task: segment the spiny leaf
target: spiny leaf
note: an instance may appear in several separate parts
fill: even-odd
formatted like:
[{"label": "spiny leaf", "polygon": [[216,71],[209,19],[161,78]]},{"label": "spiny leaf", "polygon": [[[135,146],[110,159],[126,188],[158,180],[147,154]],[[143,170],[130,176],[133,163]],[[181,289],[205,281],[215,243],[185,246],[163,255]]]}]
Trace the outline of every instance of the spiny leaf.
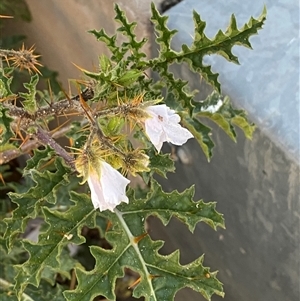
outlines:
[{"label": "spiny leaf", "polygon": [[231,52],[233,45],[239,45],[251,48],[251,45],[249,41],[250,36],[257,34],[258,30],[261,29],[266,17],[266,9],[265,6],[262,12],[258,19],[251,17],[248,23],[247,23],[239,30],[237,27],[234,15],[231,16],[230,24],[225,33],[219,30],[215,37],[211,40],[204,34],[206,23],[202,21],[199,14],[194,11],[193,16],[195,27],[195,33],[194,40],[191,46],[183,45],[181,52],[172,51],[169,47],[171,37],[176,33],[168,29],[165,25],[167,17],[162,17],[154,10],[152,11],[153,15],[151,20],[156,24],[160,24],[155,27],[159,34],[157,41],[160,45],[162,50],[159,58],[152,60],[149,64],[156,70],[167,70],[167,63],[178,62],[188,62],[190,69],[201,74],[220,94],[220,84],[217,79],[219,75],[213,73],[210,66],[203,65],[203,59],[205,55],[215,54],[219,54],[229,61],[236,63],[238,63],[238,58]]},{"label": "spiny leaf", "polygon": [[216,202],[205,203],[201,200],[197,202],[193,202],[194,192],[194,188],[192,187],[181,193],[174,191],[170,193],[164,192],[159,184],[155,180],[151,180],[151,190],[148,194],[146,200],[139,199],[135,200],[133,195],[129,195],[133,200],[129,205],[121,204],[118,208],[122,213],[123,217],[134,236],[142,235],[141,228],[143,229],[145,220],[149,215],[154,215],[160,218],[164,225],[167,225],[172,217],[175,217],[183,222],[192,233],[194,231],[195,227],[198,222],[205,222],[215,230],[219,227],[224,227],[224,220],[221,214],[220,214],[215,210]]},{"label": "spiny leaf", "polygon": [[29,253],[29,259],[23,264],[18,267],[19,271],[16,280],[15,290],[17,290],[19,297],[29,283],[37,287],[39,285],[41,278],[41,273],[45,267],[49,267],[58,272],[60,271],[60,266],[64,264],[60,261],[60,257],[63,247],[70,243],[79,245],[85,242],[85,238],[81,234],[82,227],[86,226],[91,228],[95,228],[95,216],[96,212],[93,209],[90,197],[72,192],[71,195],[75,205],[65,212],[60,212],[44,207],[42,209],[44,215],[45,221],[49,226],[47,230],[40,234],[38,243],[31,242],[27,240],[23,240],[24,247]]},{"label": "spiny leaf", "polygon": [[7,229],[5,236],[8,240],[8,244],[11,249],[13,241],[18,234],[24,232],[26,224],[30,218],[35,218],[40,210],[41,204],[46,201],[51,204],[56,204],[57,190],[63,186],[68,184],[67,174],[68,176],[70,170],[66,168],[61,158],[56,158],[54,162],[56,168],[55,172],[46,171],[40,172],[35,169],[28,170],[28,174],[36,185],[30,188],[26,193],[10,193],[9,195],[12,201],[18,205],[18,206],[13,212],[11,217],[6,219]]},{"label": "spiny leaf", "polygon": [[142,72],[138,70],[132,69],[127,71],[119,78],[118,77],[117,83],[122,86],[125,87],[126,87],[134,83],[142,74]]},{"label": "spiny leaf", "polygon": [[41,150],[37,149],[34,151],[34,155],[29,159],[26,162],[26,166],[24,170],[24,175],[26,175],[30,173],[30,170],[35,169],[39,170],[44,168],[50,160],[52,160],[55,154],[53,150],[48,146],[45,147],[45,148]]},{"label": "spiny leaf", "polygon": [[99,58],[99,62],[100,70],[105,73],[106,73],[111,69],[112,65],[109,59],[106,55],[102,54],[102,56],[101,54]]},{"label": "spiny leaf", "polygon": [[7,68],[0,69],[0,99],[5,99],[6,97],[13,96],[17,96],[13,94],[11,90],[11,85],[13,78],[12,74],[13,70],[13,68],[5,67]]},{"label": "spiny leaf", "polygon": [[118,62],[123,59],[124,56],[127,51],[126,49],[122,48],[119,47],[116,43],[117,35],[113,35],[112,37],[108,36],[104,30],[104,29],[99,30],[101,31],[93,30],[88,31],[88,32],[93,34],[97,39],[98,40],[104,42],[108,48],[112,53],[113,54],[111,58],[112,61]]},{"label": "spiny leaf", "polygon": [[124,11],[121,10],[117,4],[115,4],[115,9],[116,15],[115,20],[119,22],[122,26],[117,29],[117,31],[123,33],[123,35],[127,36],[129,40],[129,42],[123,42],[122,44],[122,48],[131,50],[132,54],[128,57],[128,61],[132,61],[136,63],[136,65],[141,65],[141,59],[147,56],[145,54],[141,49],[143,46],[147,41],[148,40],[144,37],[141,41],[137,41],[136,36],[134,32],[134,30],[137,24],[136,22],[129,23],[125,15]]},{"label": "spiny leaf", "polygon": [[81,269],[75,269],[78,280],[78,287],[72,291],[66,291],[64,294],[67,300],[91,300],[97,296],[101,295],[111,300],[115,300],[114,288],[116,279],[123,276],[125,266],[140,274],[139,282],[132,293],[134,297],[144,296],[146,301],[162,300],[167,301],[172,300],[176,292],[183,287],[191,287],[209,300],[213,293],[223,296],[222,285],[216,278],[216,273],[211,273],[208,268],[202,266],[203,256],[188,265],[179,265],[179,251],[164,257],[158,253],[164,242],[159,241],[153,242],[146,233],[145,226],[145,220],[150,215],[157,215],[166,226],[173,216],[179,219],[193,232],[197,223],[201,221],[205,222],[214,228],[218,226],[224,227],[223,217],[215,211],[215,203],[193,202],[194,188],[189,189],[181,193],[176,192],[164,193],[156,181],[152,181],[151,190],[145,199],[135,199],[132,192],[130,196],[131,201],[128,205],[122,204],[115,209],[115,214],[110,212],[100,213],[109,219],[112,227],[106,231],[105,236],[108,242],[113,246],[113,250],[106,250],[92,245],[91,252],[97,261],[93,271],[86,272]]},{"label": "spiny leaf", "polygon": [[[190,114],[191,114],[193,107],[192,103],[193,99],[193,93],[189,93],[188,90],[188,82],[181,79],[175,79],[173,74],[167,70],[160,69],[160,74],[162,78],[165,82],[168,89],[169,94],[168,97],[170,97],[171,93],[174,97],[174,101],[171,105],[171,101],[167,100],[165,101],[168,102],[173,109],[175,109],[179,112],[180,112],[179,107],[183,110],[187,109]],[[176,102],[180,103],[181,104],[176,104]],[[160,67],[162,66],[157,66]]]},{"label": "spiny leaf", "polygon": [[[8,143],[10,139],[14,136],[14,134],[11,129],[10,125],[13,120],[7,113],[8,111],[8,109],[1,106],[1,103],[0,105],[0,145],[4,147],[4,145]],[[2,149],[1,147],[0,150]]]},{"label": "spiny leaf", "polygon": [[208,118],[213,121],[223,129],[226,133],[232,140],[236,141],[236,134],[233,124],[241,128],[247,138],[251,140],[255,128],[254,124],[250,123],[247,119],[246,112],[243,110],[237,110],[233,108],[228,96],[224,97],[222,105],[216,112],[210,112],[206,110],[211,106],[213,106],[216,104],[216,100],[220,100],[220,95],[214,91],[205,101],[197,103],[193,103],[195,104],[193,111],[193,117],[204,117]]},{"label": "spiny leaf", "polygon": [[151,3],[151,7],[152,15],[151,19],[150,19],[154,25],[157,36],[156,40],[160,47],[159,57],[158,59],[154,59],[151,64],[155,65],[156,62],[160,61],[169,61],[169,58],[173,59],[173,58],[177,56],[177,53],[171,49],[170,44],[171,46],[171,41],[172,37],[176,34],[177,30],[169,30],[169,29],[166,25],[168,18],[167,16],[161,16],[157,9],[156,8],[154,3]]},{"label": "spiny leaf", "polygon": [[198,72],[220,92],[220,85],[217,79],[217,74],[213,74],[209,66],[203,66],[203,58],[205,55],[218,54],[222,56],[230,62],[239,63],[238,59],[232,52],[232,47],[235,45],[239,45],[251,48],[251,45],[249,41],[250,36],[257,34],[258,30],[261,29],[266,17],[266,10],[265,6],[262,12],[258,19],[250,18],[249,22],[244,25],[240,30],[237,28],[235,16],[233,14],[231,17],[230,23],[225,33],[219,30],[216,36],[212,40],[208,39],[204,33],[204,31],[206,24],[201,19],[199,14],[194,11],[193,13],[195,28],[195,36],[191,47],[183,45],[178,61],[187,61],[189,64],[192,70]]},{"label": "spiny leaf", "polygon": [[150,167],[151,171],[149,177],[155,172],[165,178],[167,178],[167,173],[170,172],[174,172],[175,170],[174,163],[171,158],[169,154],[157,154],[155,150],[152,148],[147,151],[147,155],[149,156],[150,160],[149,169]]},{"label": "spiny leaf", "polygon": [[185,117],[182,121],[182,123],[194,136],[197,140],[201,147],[208,161],[209,161],[212,156],[212,150],[214,146],[214,144],[211,138],[210,137],[211,133],[211,129],[208,127],[204,125],[196,119],[195,118]]},{"label": "spiny leaf", "polygon": [[[47,282],[45,281],[41,281],[41,282],[38,289],[33,286],[29,285],[25,291],[26,295],[30,296],[31,300],[29,299],[28,301],[34,300],[43,301],[50,301],[48,300],[57,301],[65,301],[65,297],[64,299],[63,294],[64,287],[56,283],[55,286],[51,285]],[[22,301],[26,301],[25,297]]]},{"label": "spiny leaf", "polygon": [[129,42],[124,42],[120,45],[116,45],[117,35],[109,36],[106,33],[102,28],[100,31],[93,30],[89,31],[91,33],[95,35],[98,40],[104,42],[112,53],[113,54],[111,58],[114,61],[118,63],[124,59],[125,55],[129,50],[131,54],[126,58],[127,62],[134,62],[132,67],[135,68],[140,67],[145,64],[142,62],[142,58],[146,57],[145,53],[141,49],[147,41],[146,37],[139,41],[137,40],[134,31],[137,22],[129,23],[125,15],[124,10],[123,12],[116,3],[114,8],[116,13],[115,20],[121,24],[117,31],[123,34],[127,39],[128,37]]},{"label": "spiny leaf", "polygon": [[253,123],[251,125],[245,117],[236,115],[232,119],[232,123],[241,128],[245,135],[248,139],[252,139],[252,137],[256,127]]},{"label": "spiny leaf", "polygon": [[138,298],[145,295],[145,301],[157,301],[164,300],[169,301],[174,300],[175,293],[183,288],[188,287],[201,294],[208,300],[210,300],[212,295],[216,294],[220,296],[224,296],[222,285],[216,278],[217,272],[210,272],[210,269],[202,265],[204,257],[202,256],[194,261],[186,265],[181,265],[179,262],[180,254],[178,250],[168,256],[163,256],[158,253],[159,249],[163,246],[163,242],[159,241],[153,242],[147,235],[138,245],[141,252],[141,256],[145,259],[145,263],[147,270],[148,279],[142,279],[140,284],[134,289],[133,296]]},{"label": "spiny leaf", "polygon": [[39,78],[38,74],[35,74],[35,75],[31,77],[30,83],[25,83],[24,86],[28,91],[30,93],[26,93],[20,92],[20,96],[24,98],[24,100],[22,103],[27,112],[32,113],[32,114],[36,112],[38,107],[37,108],[36,97],[36,86],[39,80]]},{"label": "spiny leaf", "polygon": [[[11,301],[13,300],[18,301],[18,297],[14,295],[13,290],[14,285],[13,285],[16,274],[16,269],[12,266],[18,264],[25,259],[25,252],[21,245],[16,246],[9,254],[6,247],[5,240],[0,237],[0,256],[1,260],[0,265],[1,276],[0,291],[0,301]],[[55,287],[44,281],[42,281],[38,289],[33,287],[29,285],[21,297],[21,300],[29,301],[34,300],[52,300],[61,301],[65,300],[62,295],[62,287],[56,283]]]}]

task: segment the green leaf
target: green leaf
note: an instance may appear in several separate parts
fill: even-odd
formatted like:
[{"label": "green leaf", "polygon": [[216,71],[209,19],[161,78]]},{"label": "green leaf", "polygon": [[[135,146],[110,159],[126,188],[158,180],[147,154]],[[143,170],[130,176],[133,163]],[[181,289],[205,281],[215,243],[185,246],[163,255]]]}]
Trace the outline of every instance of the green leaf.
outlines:
[{"label": "green leaf", "polygon": [[55,155],[55,154],[52,148],[48,146],[46,146],[45,149],[39,150],[40,149],[36,149],[34,152],[34,155],[29,159],[26,162],[26,166],[24,170],[24,175],[28,175],[32,169],[37,169],[37,170],[41,169],[45,166],[46,166],[49,161],[52,160]]},{"label": "green leaf", "polygon": [[253,123],[251,125],[245,117],[241,116],[234,116],[232,119],[232,123],[241,128],[245,135],[248,139],[252,139],[252,137],[256,127]]},{"label": "green leaf", "polygon": [[175,109],[179,112],[182,110],[185,111],[186,108],[190,114],[192,114],[191,113],[193,109],[192,101],[194,96],[194,93],[189,93],[187,83],[188,85],[188,82],[181,79],[175,79],[173,74],[169,72],[166,70],[161,70],[160,74],[167,84],[168,92],[167,99],[171,94],[175,97],[172,97],[172,104],[170,100],[166,99],[166,103],[169,103],[171,107]]},{"label": "green leaf", "polygon": [[93,209],[90,197],[83,195],[79,195],[71,191],[71,196],[76,205],[71,207],[68,211],[62,212],[55,211],[43,206],[42,210],[44,215],[45,221],[49,226],[47,230],[40,234],[38,244],[27,240],[23,240],[23,246],[29,253],[29,259],[23,264],[18,267],[19,272],[16,278],[15,290],[18,292],[19,297],[29,283],[37,287],[40,283],[42,271],[47,267],[49,267],[58,272],[64,271],[65,269],[61,254],[65,246],[70,243],[79,245],[85,242],[85,238],[81,234],[82,227],[86,226],[91,228],[95,228],[95,216],[96,212]]},{"label": "green leaf", "polygon": [[0,150],[5,147],[5,146],[14,135],[14,134],[11,129],[10,125],[13,120],[7,113],[8,111],[8,109],[1,106],[1,103],[0,106],[0,135],[1,133],[0,140],[0,146],[1,144]]},{"label": "green leaf", "polygon": [[163,70],[167,70],[169,64],[176,61],[180,63],[187,62],[191,70],[200,74],[205,79],[220,93],[221,89],[220,84],[218,81],[218,74],[214,74],[211,70],[211,67],[203,64],[203,59],[205,55],[217,54],[222,56],[230,62],[239,63],[237,57],[231,52],[233,45],[239,45],[251,48],[251,45],[249,41],[250,36],[255,35],[261,29],[266,18],[266,8],[264,8],[258,19],[251,17],[248,23],[245,24],[240,30],[237,28],[235,16],[231,15],[230,23],[225,33],[219,30],[215,37],[211,40],[204,34],[206,23],[202,21],[199,14],[194,11],[193,16],[195,28],[194,40],[191,46],[183,45],[181,52],[175,52],[170,49],[170,42],[171,38],[175,33],[175,31],[171,31],[165,26],[167,17],[161,17],[152,4],[152,16],[151,20],[155,24],[155,28],[158,33],[158,38],[156,39],[161,48],[159,57],[150,62],[151,67],[160,72]]},{"label": "green leaf", "polygon": [[247,119],[246,111],[242,110],[237,110],[233,108],[228,96],[224,97],[222,105],[217,111],[213,113],[206,111],[210,106],[214,106],[220,98],[220,94],[213,92],[204,102],[200,103],[194,103],[195,105],[193,112],[193,117],[205,117],[211,120],[221,127],[225,132],[232,140],[236,142],[236,133],[234,128],[234,124],[235,125],[241,128],[247,138],[251,140],[255,128],[254,124],[249,122]]},{"label": "green leaf", "polygon": [[91,300],[100,294],[110,300],[116,300],[114,289],[116,279],[124,276],[124,267],[130,268],[140,274],[139,282],[133,292],[134,298],[144,296],[146,301],[159,300],[169,301],[173,299],[176,292],[183,287],[189,287],[200,293],[209,300],[214,293],[223,296],[222,284],[216,278],[216,273],[202,266],[203,256],[188,265],[180,265],[178,251],[166,256],[157,253],[164,243],[160,241],[153,242],[147,234],[145,227],[145,221],[148,216],[155,215],[159,217],[165,226],[173,216],[179,219],[193,232],[197,223],[203,221],[215,229],[219,226],[224,227],[223,217],[215,211],[215,203],[193,202],[194,189],[190,188],[182,193],[175,192],[169,193],[164,193],[156,181],[152,181],[151,190],[145,199],[135,199],[133,194],[130,195],[130,203],[119,205],[114,213],[106,211],[100,214],[109,219],[112,228],[106,231],[105,236],[108,242],[114,247],[110,251],[95,246],[91,246],[91,252],[97,261],[93,270],[88,272],[81,269],[75,269],[78,280],[78,287],[72,291],[66,291],[64,294],[67,300]]},{"label": "green leaf", "polygon": [[251,45],[249,41],[250,36],[257,34],[258,30],[261,29],[266,17],[266,9],[265,6],[262,12],[258,19],[250,18],[249,22],[244,25],[240,30],[237,27],[236,20],[234,15],[231,16],[230,23],[225,33],[219,30],[216,36],[211,40],[206,37],[204,33],[206,23],[202,21],[199,14],[194,11],[193,15],[195,27],[195,37],[192,45],[190,48],[184,44],[182,47],[181,57],[178,61],[184,61],[188,62],[192,70],[198,72],[220,92],[220,85],[217,79],[218,74],[212,74],[210,66],[204,66],[202,61],[205,55],[218,54],[222,56],[227,60],[238,64],[239,62],[237,57],[231,51],[234,44],[251,48]]},{"label": "green leaf", "polygon": [[115,20],[121,24],[122,26],[118,28],[117,27],[117,31],[122,33],[122,34],[128,38],[129,42],[123,42],[121,47],[125,50],[126,49],[130,50],[131,51],[131,55],[127,58],[128,61],[132,61],[136,63],[136,65],[141,65],[141,62],[142,58],[146,57],[145,53],[141,50],[144,45],[147,41],[147,40],[148,39],[144,38],[140,41],[137,40],[135,35],[134,30],[137,24],[136,22],[129,23],[125,15],[124,11],[121,10],[117,4],[116,3],[114,8],[116,13],[116,15]]},{"label": "green leaf", "polygon": [[103,54],[99,56],[99,62],[100,68],[102,72],[106,73],[110,70],[112,66],[110,61],[108,57]]},{"label": "green leaf", "polygon": [[[63,296],[63,292],[64,288],[56,282],[55,286],[51,285],[45,281],[41,281],[39,288],[35,288],[34,286],[29,285],[25,291],[26,295],[30,296],[31,300],[29,299],[28,301],[34,300],[35,301],[50,301],[48,300],[57,301],[65,301],[65,299]],[[22,301],[26,301],[26,299],[22,299]]]},{"label": "green leaf", "polygon": [[24,101],[21,103],[25,106],[24,107],[29,113],[34,114],[37,110],[38,109],[36,99],[36,86],[39,80],[39,78],[38,74],[35,74],[35,75],[31,77],[30,83],[26,83],[25,82],[24,87],[30,92],[28,93],[19,92],[20,96],[24,98]]},{"label": "green leaf", "polygon": [[[23,233],[29,219],[35,218],[39,213],[41,205],[46,202],[53,205],[56,203],[58,189],[61,189],[69,183],[68,179],[69,169],[65,167],[64,162],[61,158],[55,158],[54,164],[56,169],[56,172],[44,171],[41,172],[36,169],[31,169],[26,172],[35,184],[35,186],[31,187],[26,193],[9,193],[11,200],[19,206],[12,212],[12,217],[4,219],[7,225],[5,236],[8,239],[8,244],[10,249],[12,248],[14,240],[18,234]],[[36,156],[40,157],[41,152],[35,151]],[[34,155],[34,160],[36,160]]]},{"label": "green leaf", "polygon": [[[132,68],[139,68],[145,65],[142,59],[146,56],[142,48],[147,41],[145,37],[142,40],[138,41],[134,32],[136,26],[136,22],[129,23],[125,15],[124,10],[123,12],[116,3],[114,8],[116,13],[115,20],[122,25],[117,28],[117,32],[121,33],[130,41],[124,42],[120,45],[117,45],[116,41],[117,39],[117,34],[110,37],[102,28],[100,31],[94,30],[88,31],[91,33],[100,41],[104,42],[108,48],[112,53],[111,61],[118,63],[126,58],[127,65],[130,61],[133,63]],[[130,52],[129,56],[125,56],[126,52]]]},{"label": "green leaf", "polygon": [[25,21],[30,22],[32,18],[31,15],[30,11],[27,4],[25,0],[2,0],[0,4],[0,8],[1,14],[22,18]]},{"label": "green leaf", "polygon": [[[169,193],[164,192],[159,184],[155,180],[151,180],[151,190],[148,194],[146,199],[139,199],[135,200],[133,195],[129,194],[129,196],[132,200],[130,205],[122,204],[117,207],[121,211],[124,218],[134,236],[142,235],[144,230],[144,222],[147,217],[151,215],[154,215],[160,218],[164,225],[167,225],[172,217],[175,217],[183,222],[192,233],[194,231],[195,227],[198,222],[204,222],[206,223],[215,230],[219,227],[224,228],[224,220],[221,214],[220,214],[215,210],[216,202],[205,203],[201,200],[196,202],[193,201],[194,193],[194,187],[185,190],[184,192],[180,193],[176,191]],[[136,218],[132,217],[136,214]]]},{"label": "green leaf", "polygon": [[117,83],[122,86],[125,87],[130,85],[134,83],[142,74],[142,72],[138,70],[131,69],[131,70],[126,71],[119,79],[118,77]]},{"label": "green leaf", "polygon": [[182,122],[183,126],[187,128],[194,136],[194,137],[197,141],[201,147],[208,161],[209,161],[212,156],[212,150],[214,146],[214,144],[211,138],[210,139],[211,133],[211,129],[200,122],[197,119],[188,117],[183,117]]},{"label": "green leaf", "polygon": [[0,68],[0,99],[4,100],[5,98],[12,97],[13,100],[16,96],[11,90],[11,86],[13,79],[12,72],[13,74],[14,69],[10,67],[5,67],[7,68]]},{"label": "green leaf", "polygon": [[151,177],[154,173],[155,172],[161,176],[165,178],[167,178],[167,173],[170,172],[175,172],[175,170],[174,161],[170,158],[170,154],[160,154],[156,152],[157,151],[152,148],[147,150],[147,152],[146,152],[150,159],[150,162],[149,167],[151,171],[147,174],[146,178],[143,177],[146,183],[148,183]]},{"label": "green leaf", "polygon": [[116,41],[117,35],[113,35],[112,37],[108,36],[104,30],[104,29],[99,30],[101,31],[93,30],[88,31],[88,32],[93,34],[97,39],[98,40],[104,42],[108,48],[112,53],[113,54],[111,58],[112,61],[118,62],[122,60],[127,50],[119,47],[116,43]]},{"label": "green leaf", "polygon": [[154,25],[155,30],[157,34],[157,36],[156,40],[160,47],[159,54],[159,58],[155,60],[152,61],[152,65],[161,61],[166,62],[171,58],[171,60],[178,55],[177,54],[177,53],[170,48],[172,38],[177,32],[177,30],[169,30],[169,29],[166,24],[169,17],[165,16],[161,16],[157,9],[156,8],[154,3],[152,1],[151,6],[152,16],[150,20]]}]

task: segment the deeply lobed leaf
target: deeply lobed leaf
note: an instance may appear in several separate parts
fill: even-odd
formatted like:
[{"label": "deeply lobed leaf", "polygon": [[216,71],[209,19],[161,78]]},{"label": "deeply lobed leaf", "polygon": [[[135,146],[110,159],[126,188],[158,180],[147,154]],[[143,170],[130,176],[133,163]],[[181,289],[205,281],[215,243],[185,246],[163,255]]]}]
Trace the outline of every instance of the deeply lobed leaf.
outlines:
[{"label": "deeply lobed leaf", "polygon": [[[39,215],[41,205],[45,202],[54,205],[56,202],[57,194],[57,190],[68,184],[68,180],[67,176],[70,170],[66,167],[61,158],[55,158],[55,166],[56,172],[44,171],[41,172],[36,169],[28,169],[26,173],[36,185],[30,188],[24,193],[10,193],[9,195],[12,201],[19,206],[13,211],[13,212],[11,217],[5,219],[7,226],[5,236],[8,240],[8,244],[11,249],[13,245],[14,240],[19,234],[24,232],[28,221]],[[40,166],[44,159],[49,159],[49,155],[52,156],[48,149],[41,151],[35,151],[35,155],[29,163],[27,167],[33,166],[32,163],[37,161],[37,166]]]},{"label": "deeply lobed leaf", "polygon": [[158,35],[157,41],[161,48],[160,57],[151,61],[151,67],[160,73],[167,70],[170,63],[176,62],[187,62],[191,70],[201,74],[219,93],[221,92],[220,84],[217,79],[219,75],[213,73],[210,66],[204,66],[203,61],[204,55],[217,54],[222,56],[230,62],[239,63],[238,58],[231,52],[233,45],[239,45],[251,48],[251,45],[249,41],[250,36],[255,35],[262,27],[266,18],[266,9],[265,6],[260,16],[256,19],[252,17],[250,19],[240,30],[237,28],[235,16],[231,16],[230,24],[225,32],[219,30],[215,37],[211,40],[205,35],[204,31],[206,26],[205,22],[201,20],[200,15],[194,11],[193,16],[195,27],[194,41],[190,47],[183,45],[181,52],[172,51],[169,47],[171,38],[175,33],[174,31],[170,31],[166,26],[167,17],[161,17],[153,5],[152,10],[153,15],[151,20],[155,24]]},{"label": "deeply lobed leaf", "polygon": [[19,297],[29,283],[37,287],[40,283],[42,271],[47,267],[51,267],[54,271],[59,272],[65,268],[63,268],[64,262],[60,261],[61,252],[65,246],[71,243],[79,245],[85,242],[85,240],[81,233],[83,226],[94,228],[95,226],[95,211],[94,211],[89,197],[72,193],[71,196],[76,205],[64,212],[61,212],[44,207],[42,209],[45,221],[49,226],[47,230],[39,235],[39,239],[37,243],[26,240],[23,241],[23,245],[29,254],[29,259],[19,267],[19,271],[16,277],[16,281],[15,288],[18,292]]},{"label": "deeply lobed leaf", "polygon": [[75,290],[65,292],[66,300],[91,300],[100,294],[111,300],[115,300],[114,286],[116,279],[124,276],[124,268],[129,268],[136,272],[140,275],[139,282],[132,293],[136,297],[144,296],[146,300],[172,300],[177,291],[184,287],[189,287],[201,293],[209,300],[213,293],[223,295],[222,285],[216,278],[216,273],[212,273],[202,265],[203,256],[188,265],[181,266],[179,262],[179,251],[167,256],[162,256],[158,252],[163,245],[162,241],[152,241],[146,232],[145,225],[146,218],[150,215],[157,215],[166,226],[172,217],[180,219],[192,232],[198,222],[203,221],[215,229],[219,226],[224,227],[223,217],[215,211],[215,203],[193,202],[194,188],[189,189],[181,193],[175,191],[169,194],[164,192],[154,179],[151,183],[151,190],[145,199],[135,199],[133,192],[130,196],[131,201],[128,205],[122,204],[115,210],[115,214],[108,211],[105,215],[109,220],[112,227],[106,231],[105,236],[109,243],[113,246],[113,250],[105,250],[95,246],[91,247],[91,252],[97,261],[93,270],[88,272],[81,269],[75,269],[79,284]]}]

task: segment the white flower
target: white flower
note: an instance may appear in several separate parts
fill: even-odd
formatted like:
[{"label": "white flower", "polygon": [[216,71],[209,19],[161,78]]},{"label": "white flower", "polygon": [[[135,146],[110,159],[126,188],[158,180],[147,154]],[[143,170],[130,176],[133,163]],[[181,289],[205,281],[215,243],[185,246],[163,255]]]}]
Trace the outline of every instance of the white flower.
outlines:
[{"label": "white flower", "polygon": [[124,177],[116,170],[112,166],[105,162],[101,160],[99,167],[100,170],[96,171],[94,169],[90,169],[89,175],[87,179],[91,192],[91,198],[95,209],[99,208],[100,211],[109,210],[113,211],[116,206],[122,202],[128,203],[129,201],[126,195],[126,187],[130,181]]},{"label": "white flower", "polygon": [[145,107],[144,111],[145,110],[149,116],[149,117],[145,119],[145,130],[149,138],[159,153],[161,149],[163,142],[170,142],[175,145],[181,145],[185,143],[189,139],[194,137],[188,130],[184,128],[179,124],[180,120],[180,116],[164,104],[162,105],[157,105]]}]

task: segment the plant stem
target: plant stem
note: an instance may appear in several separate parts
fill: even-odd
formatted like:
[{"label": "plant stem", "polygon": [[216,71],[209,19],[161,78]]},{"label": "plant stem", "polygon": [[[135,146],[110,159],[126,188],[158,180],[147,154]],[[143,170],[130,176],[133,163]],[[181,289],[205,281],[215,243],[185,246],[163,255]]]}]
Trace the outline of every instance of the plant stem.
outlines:
[{"label": "plant stem", "polygon": [[51,146],[55,151],[57,155],[58,155],[64,159],[68,165],[70,165],[72,169],[76,169],[75,166],[74,162],[74,158],[62,147],[50,136],[50,134],[45,131],[39,126],[38,125],[36,136],[37,138],[42,144]]}]

